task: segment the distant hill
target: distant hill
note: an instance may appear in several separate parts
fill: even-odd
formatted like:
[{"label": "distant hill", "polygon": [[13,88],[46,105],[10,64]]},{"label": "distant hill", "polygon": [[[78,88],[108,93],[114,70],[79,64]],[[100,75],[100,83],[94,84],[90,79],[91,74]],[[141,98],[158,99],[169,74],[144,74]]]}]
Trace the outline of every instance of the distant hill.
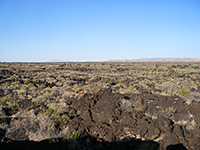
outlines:
[{"label": "distant hill", "polygon": [[200,62],[200,58],[141,58],[141,59],[125,60],[109,60],[109,62]]}]

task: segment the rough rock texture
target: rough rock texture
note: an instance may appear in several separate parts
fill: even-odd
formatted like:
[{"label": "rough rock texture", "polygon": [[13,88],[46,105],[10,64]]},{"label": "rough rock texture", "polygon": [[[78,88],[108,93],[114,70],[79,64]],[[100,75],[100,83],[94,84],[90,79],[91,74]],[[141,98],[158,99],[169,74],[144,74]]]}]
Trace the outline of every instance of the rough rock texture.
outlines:
[{"label": "rough rock texture", "polygon": [[1,63],[0,72],[0,149],[69,149],[133,149],[138,150],[142,149],[155,150],[153,149],[166,150],[180,149],[197,150],[200,146],[200,95],[199,91],[200,83],[200,72],[198,69],[199,64],[151,64],[117,63],[57,63],[35,64],[29,63],[25,64],[21,63]]},{"label": "rough rock texture", "polygon": [[[66,130],[60,130],[55,128],[55,124],[53,118],[38,115],[36,116],[24,113],[24,118],[18,118],[17,116],[7,123],[7,128],[1,128],[1,138],[5,136],[8,139],[16,141],[28,140],[39,141],[50,138],[58,138],[63,136],[72,134],[75,131],[89,135],[97,139],[102,142],[118,142],[132,138],[136,139],[140,139],[143,141],[153,141],[158,142],[161,148],[166,149],[173,145],[181,145],[188,149],[198,149],[200,145],[200,130],[187,123],[182,125],[176,124],[172,119],[178,119],[177,116],[184,111],[186,116],[188,111],[192,114],[198,113],[199,105],[194,103],[193,109],[186,104],[183,104],[183,101],[177,97],[169,97],[157,95],[151,93],[137,94],[128,94],[124,95],[116,93],[113,93],[111,89],[105,89],[95,95],[87,94],[79,99],[75,100],[66,108],[65,112],[70,118],[63,127]],[[176,112],[171,112],[172,117],[167,117],[164,107],[169,108],[173,106],[176,110]],[[140,109],[137,103],[138,99],[142,99]],[[190,121],[189,117],[185,116],[184,118],[186,121]],[[173,98],[177,99],[176,103],[172,103]],[[6,124],[2,119],[1,121],[1,125]],[[143,105],[145,105],[145,110],[143,109]]]}]

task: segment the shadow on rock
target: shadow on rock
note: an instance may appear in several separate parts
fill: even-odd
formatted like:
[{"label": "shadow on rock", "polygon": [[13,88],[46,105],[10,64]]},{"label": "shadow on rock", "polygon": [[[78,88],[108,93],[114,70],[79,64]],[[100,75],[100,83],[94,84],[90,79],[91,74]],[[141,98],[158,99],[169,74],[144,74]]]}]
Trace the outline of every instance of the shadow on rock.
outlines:
[{"label": "shadow on rock", "polygon": [[177,144],[175,145],[171,145],[167,146],[166,150],[167,149],[168,150],[187,150],[185,146],[182,144]]},{"label": "shadow on rock", "polygon": [[159,148],[159,144],[157,142],[151,141],[142,141],[137,139],[133,139],[133,138],[115,142],[106,142],[97,140],[96,138],[89,135],[83,135],[76,139],[52,139],[44,140],[39,142],[31,141],[25,140],[27,141],[8,141],[0,144],[0,149],[2,150],[6,150],[10,149],[15,150],[21,149],[19,150],[33,150],[38,149],[47,150],[45,149],[52,150],[58,149],[61,150],[88,150],[94,150],[92,149],[99,150],[125,150],[129,149],[134,150],[147,150],[145,149],[152,150],[156,150]]}]

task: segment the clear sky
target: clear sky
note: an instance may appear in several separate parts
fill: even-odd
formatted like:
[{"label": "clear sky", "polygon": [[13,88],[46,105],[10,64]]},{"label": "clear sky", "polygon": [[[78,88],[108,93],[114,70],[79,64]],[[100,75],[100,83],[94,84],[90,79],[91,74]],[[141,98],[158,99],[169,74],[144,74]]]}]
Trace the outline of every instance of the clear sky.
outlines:
[{"label": "clear sky", "polygon": [[67,61],[96,61],[116,59],[133,59],[159,57],[187,57],[200,58],[200,0],[0,0],[0,61],[21,61],[52,61],[56,60]]}]

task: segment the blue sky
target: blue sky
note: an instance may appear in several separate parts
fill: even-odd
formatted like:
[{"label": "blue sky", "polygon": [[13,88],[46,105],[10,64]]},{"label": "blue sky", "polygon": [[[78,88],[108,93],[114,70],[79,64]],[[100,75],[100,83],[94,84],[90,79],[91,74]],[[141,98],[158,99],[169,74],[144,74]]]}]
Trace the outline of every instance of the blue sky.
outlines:
[{"label": "blue sky", "polygon": [[159,57],[187,57],[200,58],[200,0],[0,0],[0,61],[9,61],[13,62],[34,61],[40,62],[56,60],[67,61],[96,61],[116,59],[131,59]]}]

